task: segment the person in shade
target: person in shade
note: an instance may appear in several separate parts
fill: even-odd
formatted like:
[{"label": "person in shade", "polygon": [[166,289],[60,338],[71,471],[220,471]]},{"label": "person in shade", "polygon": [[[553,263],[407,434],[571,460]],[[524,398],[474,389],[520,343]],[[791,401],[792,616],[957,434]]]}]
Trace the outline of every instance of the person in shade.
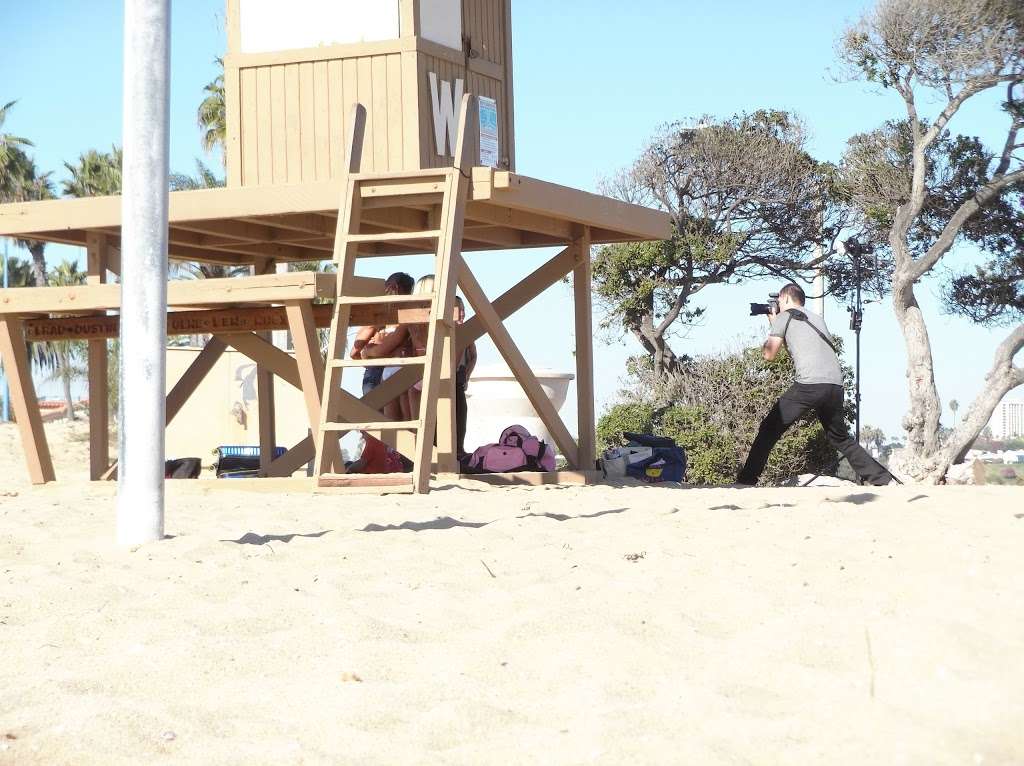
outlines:
[{"label": "person in shade", "polygon": [[866,482],[880,487],[893,481],[892,475],[866,452],[850,435],[844,416],[844,391],[841,367],[833,340],[822,317],[805,308],[805,294],[797,284],[789,283],[779,291],[779,311],[768,316],[771,327],[770,334],[762,348],[764,359],[773,360],[785,342],[796,368],[796,380],[775,404],[761,423],[745,464],[737,477],[737,484],[747,486],[756,485],[765,467],[772,449],[788,428],[808,411],[813,410],[821,422],[828,440],[849,462],[854,471]]},{"label": "person in shade", "polygon": [[[366,326],[360,329],[353,343],[351,354],[352,359],[367,358],[362,355],[367,347],[372,344],[378,335],[387,329],[383,327]],[[407,295],[412,292],[415,282],[411,276],[403,272],[398,272],[391,275],[385,282],[385,295]],[[364,396],[382,383],[383,367],[365,367],[362,388]]]},{"label": "person in shade", "polygon": [[[460,462],[466,454],[465,441],[468,413],[467,390],[469,381],[477,362],[477,349],[475,343],[471,343],[460,356],[456,374],[456,400],[457,452]],[[466,314],[464,300],[459,296],[455,296],[455,322],[458,326],[464,323]]]}]

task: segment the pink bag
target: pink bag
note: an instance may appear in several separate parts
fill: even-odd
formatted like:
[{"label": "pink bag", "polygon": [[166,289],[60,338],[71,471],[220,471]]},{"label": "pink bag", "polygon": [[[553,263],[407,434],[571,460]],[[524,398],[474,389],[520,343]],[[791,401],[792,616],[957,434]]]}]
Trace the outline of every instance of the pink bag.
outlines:
[{"label": "pink bag", "polygon": [[468,460],[468,468],[473,471],[492,473],[503,473],[523,471],[532,471],[549,472],[555,470],[555,458],[554,453],[545,442],[530,434],[524,427],[516,425],[508,428],[502,433],[498,443],[486,445],[477,449]]}]

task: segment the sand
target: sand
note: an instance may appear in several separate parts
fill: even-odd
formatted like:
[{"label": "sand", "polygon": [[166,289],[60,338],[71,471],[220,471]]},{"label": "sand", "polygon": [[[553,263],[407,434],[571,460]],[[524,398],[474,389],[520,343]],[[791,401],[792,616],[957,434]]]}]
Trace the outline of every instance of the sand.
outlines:
[{"label": "sand", "polygon": [[397,763],[1024,764],[1024,489],[996,487],[734,490],[627,487],[508,489],[448,488],[425,497],[313,497],[305,492],[249,493],[178,481],[169,488],[166,541],[130,551],[114,546],[114,487],[84,483],[82,430],[48,425],[66,484],[29,488],[12,427],[0,428],[0,574],[0,764],[273,763]]}]

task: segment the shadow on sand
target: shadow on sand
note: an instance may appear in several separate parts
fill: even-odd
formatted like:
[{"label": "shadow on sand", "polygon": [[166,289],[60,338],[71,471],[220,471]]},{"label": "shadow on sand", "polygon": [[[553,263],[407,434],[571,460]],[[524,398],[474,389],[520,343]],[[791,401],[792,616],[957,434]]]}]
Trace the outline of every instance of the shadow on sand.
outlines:
[{"label": "shadow on sand", "polygon": [[260,535],[250,532],[235,540],[221,540],[221,542],[228,542],[243,545],[263,545],[272,542],[290,543],[295,537],[308,538],[319,538],[331,532],[333,530],[326,530],[316,533],[309,533],[305,534],[299,533],[280,535]]},{"label": "shadow on sand", "polygon": [[[361,532],[420,531],[440,531],[455,528],[465,528],[478,529],[496,522],[473,522],[461,521],[448,517],[440,517],[432,521],[426,522],[415,522],[409,521],[396,525],[388,525],[370,524],[360,530]],[[624,513],[629,508],[621,508],[602,511],[590,514],[583,514],[575,516],[547,513],[531,513],[515,517],[516,519],[537,518],[547,518],[560,522],[578,519],[590,519],[612,514]]]},{"label": "shadow on sand", "polygon": [[842,497],[828,500],[828,502],[837,503],[848,503],[856,505],[862,505],[873,502],[879,499],[879,495],[872,493],[859,493],[857,494],[852,494]]}]

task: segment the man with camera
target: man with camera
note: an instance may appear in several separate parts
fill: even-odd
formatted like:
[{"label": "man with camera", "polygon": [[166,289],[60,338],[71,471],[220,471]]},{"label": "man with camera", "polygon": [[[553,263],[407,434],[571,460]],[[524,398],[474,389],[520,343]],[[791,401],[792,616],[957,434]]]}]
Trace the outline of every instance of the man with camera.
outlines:
[{"label": "man with camera", "polygon": [[779,291],[778,300],[767,305],[751,304],[752,314],[766,313],[771,326],[770,334],[762,349],[764,358],[769,361],[773,360],[785,342],[796,368],[796,381],[775,404],[761,424],[746,462],[737,479],[737,484],[756,486],[773,447],[788,428],[809,410],[813,410],[821,422],[829,442],[846,457],[854,471],[866,482],[878,486],[889,484],[893,479],[892,475],[866,452],[850,435],[844,418],[844,391],[841,367],[836,350],[823,318],[805,308],[805,294],[797,284],[789,283]]}]

